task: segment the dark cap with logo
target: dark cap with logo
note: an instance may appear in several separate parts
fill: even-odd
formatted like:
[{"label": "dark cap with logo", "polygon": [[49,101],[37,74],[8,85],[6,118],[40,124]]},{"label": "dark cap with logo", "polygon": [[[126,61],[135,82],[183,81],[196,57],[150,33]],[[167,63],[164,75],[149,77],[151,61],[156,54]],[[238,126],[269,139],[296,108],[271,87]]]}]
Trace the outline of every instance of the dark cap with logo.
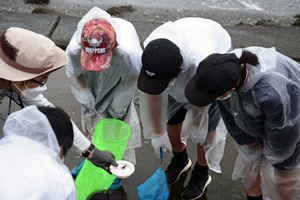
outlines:
[{"label": "dark cap with logo", "polygon": [[163,39],[157,39],[150,42],[146,47],[142,55],[142,68],[138,80],[137,85],[140,90],[148,94],[157,95],[163,92],[167,87],[169,83],[177,72],[178,72],[182,64],[183,59],[180,53],[180,49],[172,42],[169,40],[161,38]]},{"label": "dark cap with logo", "polygon": [[206,106],[212,102],[217,98],[225,94],[225,93],[233,88],[235,88],[240,76],[240,67],[238,59],[234,53],[220,54],[216,53],[210,55],[200,62],[198,66],[196,74],[192,78],[188,83],[185,89],[185,93],[186,97],[191,104],[201,107]]}]

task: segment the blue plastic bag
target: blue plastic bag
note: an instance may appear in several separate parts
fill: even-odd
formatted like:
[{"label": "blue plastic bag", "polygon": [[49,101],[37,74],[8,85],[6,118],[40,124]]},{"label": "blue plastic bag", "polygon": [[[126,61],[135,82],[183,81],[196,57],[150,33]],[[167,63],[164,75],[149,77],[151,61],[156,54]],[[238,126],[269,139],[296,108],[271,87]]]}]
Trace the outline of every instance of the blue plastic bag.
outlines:
[{"label": "blue plastic bag", "polygon": [[169,196],[169,194],[167,182],[165,174],[163,170],[159,167],[153,175],[141,185],[137,188],[140,200],[167,200]]}]

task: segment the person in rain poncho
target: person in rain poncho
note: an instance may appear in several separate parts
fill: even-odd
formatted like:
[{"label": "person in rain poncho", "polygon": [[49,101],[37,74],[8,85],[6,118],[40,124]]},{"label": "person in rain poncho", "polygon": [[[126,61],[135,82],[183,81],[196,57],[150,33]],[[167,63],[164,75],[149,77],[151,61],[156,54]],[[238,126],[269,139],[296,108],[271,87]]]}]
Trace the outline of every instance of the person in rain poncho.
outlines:
[{"label": "person in rain poncho", "polygon": [[71,87],[72,92],[77,101],[81,104],[82,112],[82,125],[85,129],[86,134],[91,139],[93,138],[96,124],[103,118],[112,118],[119,119],[128,124],[131,129],[131,135],[128,140],[127,148],[122,158],[136,164],[134,148],[141,147],[140,129],[139,120],[133,102],[134,91],[136,90],[136,82],[141,66],[140,58],[142,53],[138,36],[133,26],[130,22],[117,18],[113,18],[106,12],[99,8],[94,7],[79,21],[77,28],[66,50],[66,52],[71,61],[66,65],[66,71]]},{"label": "person in rain poncho", "polygon": [[3,128],[4,136],[0,141],[0,156],[2,160],[0,175],[0,189],[1,199],[8,199],[21,200],[26,199],[45,200],[49,199],[72,200],[77,199],[74,182],[68,168],[64,165],[63,160],[68,151],[71,147],[73,143],[73,131],[72,124],[69,117],[62,109],[53,107],[43,107],[29,106],[21,110],[13,113],[7,118]]},{"label": "person in rain poncho", "polygon": [[216,99],[217,104],[228,131],[234,140],[239,154],[235,164],[233,175],[233,179],[241,178],[247,189],[248,199],[277,199],[293,200],[300,199],[299,170],[300,156],[299,158],[300,146],[299,139],[300,131],[299,127],[300,123],[300,97],[299,93],[300,87],[300,66],[298,63],[276,51],[274,47],[270,48],[256,47],[249,47],[244,49],[236,49],[229,53],[225,54],[212,54],[205,59],[199,64],[196,75],[189,82],[185,90],[186,96],[193,105],[200,106],[205,106]]},{"label": "person in rain poncho", "polygon": [[224,53],[230,51],[232,47],[230,35],[217,23],[211,20],[199,18],[185,18],[172,22],[168,22],[160,26],[153,31],[144,42],[145,49],[142,55],[142,67],[137,84],[140,91],[140,105],[141,117],[144,133],[146,139],[152,139],[152,144],[158,156],[161,150],[166,152],[166,145],[175,154],[165,172],[168,184],[172,184],[177,181],[181,173],[188,170],[191,165],[191,160],[188,158],[186,150],[186,139],[190,138],[193,142],[197,144],[197,160],[190,181],[181,194],[184,199],[193,199],[201,196],[212,178],[207,174],[209,168],[219,173],[221,172],[219,164],[224,150],[225,138],[227,133],[224,126],[221,122],[216,134],[216,128],[220,121],[220,115],[214,102],[202,108],[193,106],[189,103],[184,94],[184,89],[187,83],[196,72],[196,68],[201,60],[212,53]]},{"label": "person in rain poncho", "polygon": [[[51,73],[67,64],[69,60],[65,52],[58,47],[48,38],[44,36],[22,28],[13,27],[6,30],[1,36],[0,53],[0,94],[5,95],[10,98],[9,109],[9,115],[12,100],[22,108],[30,105],[43,106],[54,106],[41,94],[47,89],[46,82],[48,77]],[[96,165],[104,168],[112,163],[113,165],[117,165],[112,154],[106,151],[101,151],[94,147],[88,139],[82,134],[73,121],[72,121],[74,133],[74,142],[72,148],[73,152],[86,157]]]}]

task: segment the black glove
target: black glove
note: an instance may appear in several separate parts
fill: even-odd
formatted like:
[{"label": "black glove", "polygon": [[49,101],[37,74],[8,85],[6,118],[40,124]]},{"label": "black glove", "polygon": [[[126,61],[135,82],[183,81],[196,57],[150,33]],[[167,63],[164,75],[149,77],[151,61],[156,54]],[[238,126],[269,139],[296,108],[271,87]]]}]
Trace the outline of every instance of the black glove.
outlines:
[{"label": "black glove", "polygon": [[101,151],[96,148],[94,148],[94,151],[91,158],[89,159],[95,166],[100,167],[107,171],[110,175],[111,174],[110,169],[109,170],[110,165],[117,166],[119,166],[118,165],[115,160],[115,156],[113,154],[108,151]]}]

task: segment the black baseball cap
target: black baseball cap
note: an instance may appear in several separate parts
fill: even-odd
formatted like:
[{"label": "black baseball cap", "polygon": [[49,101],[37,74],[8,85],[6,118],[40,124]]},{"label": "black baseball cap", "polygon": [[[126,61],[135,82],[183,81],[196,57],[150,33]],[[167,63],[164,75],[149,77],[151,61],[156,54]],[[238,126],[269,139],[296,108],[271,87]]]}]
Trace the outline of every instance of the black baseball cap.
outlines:
[{"label": "black baseball cap", "polygon": [[196,106],[201,107],[206,106],[215,100],[216,98],[221,96],[233,88],[235,88],[240,76],[240,65],[238,59],[234,53],[220,54],[216,53],[210,55],[200,62],[198,66],[196,74],[194,75],[188,83],[185,88],[185,93],[186,97],[190,103]]},{"label": "black baseball cap", "polygon": [[142,68],[139,75],[138,79],[137,84],[138,89],[148,94],[157,95],[163,92],[167,87],[169,83],[182,65],[183,61],[182,55],[180,54],[180,50],[174,43],[167,39],[162,38],[158,39],[152,41],[148,44],[143,52],[142,57]]}]

